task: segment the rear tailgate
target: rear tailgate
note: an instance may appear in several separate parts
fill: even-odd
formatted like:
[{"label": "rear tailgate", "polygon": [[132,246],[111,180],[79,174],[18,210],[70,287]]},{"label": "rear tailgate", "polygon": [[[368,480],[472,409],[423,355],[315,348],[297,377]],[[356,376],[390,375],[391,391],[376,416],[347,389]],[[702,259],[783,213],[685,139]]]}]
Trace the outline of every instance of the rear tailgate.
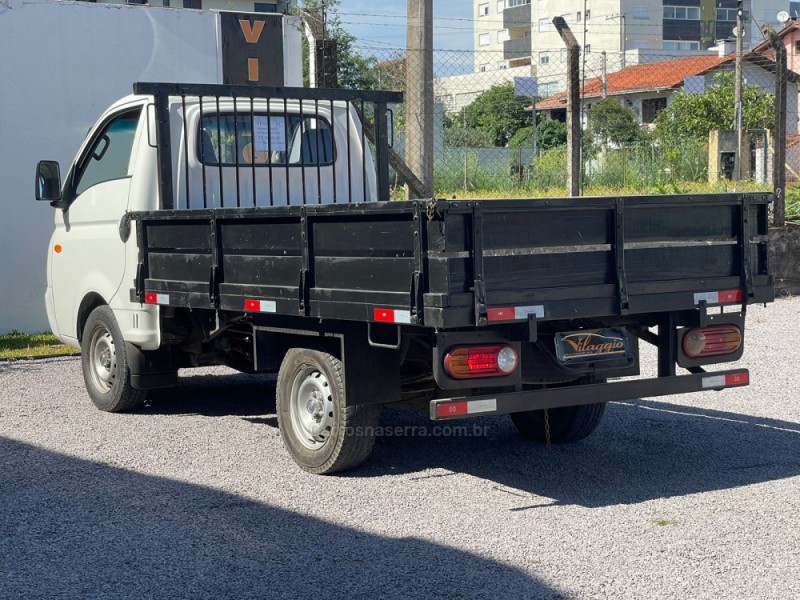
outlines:
[{"label": "rear tailgate", "polygon": [[773,300],[772,280],[769,274],[767,239],[769,194],[721,194],[717,195],[439,202],[437,206],[438,235],[432,235],[429,257],[430,287],[426,300],[426,324],[447,327],[525,320],[531,313],[541,320],[573,319],[691,309],[703,304],[713,305]]}]

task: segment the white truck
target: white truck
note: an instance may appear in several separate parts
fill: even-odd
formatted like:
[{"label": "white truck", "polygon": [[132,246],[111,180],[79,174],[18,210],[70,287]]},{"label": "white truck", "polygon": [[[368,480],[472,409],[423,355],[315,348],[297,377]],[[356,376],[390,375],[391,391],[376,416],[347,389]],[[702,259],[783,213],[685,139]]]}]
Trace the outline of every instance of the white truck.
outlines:
[{"label": "white truck", "polygon": [[[114,104],[89,132],[62,185],[57,162],[38,163],[35,196],[57,208],[48,257],[47,313],[53,329],[65,343],[81,347],[84,381],[94,405],[111,413],[136,408],[149,388],[176,384],[178,369],[221,363],[245,372],[278,373],[276,407],[282,440],[298,465],[312,473],[330,473],[358,466],[372,451],[381,406],[403,404],[421,409],[436,421],[506,413],[523,436],[537,441],[574,442],[591,434],[601,421],[606,401],[747,386],[748,370],[737,368],[707,372],[704,367],[741,358],[746,305],[774,298],[766,242],[769,194],[724,194],[700,196],[389,202],[389,105],[402,100],[400,93],[140,82],[132,95]],[[638,380],[640,340],[658,347],[658,377]]]}]

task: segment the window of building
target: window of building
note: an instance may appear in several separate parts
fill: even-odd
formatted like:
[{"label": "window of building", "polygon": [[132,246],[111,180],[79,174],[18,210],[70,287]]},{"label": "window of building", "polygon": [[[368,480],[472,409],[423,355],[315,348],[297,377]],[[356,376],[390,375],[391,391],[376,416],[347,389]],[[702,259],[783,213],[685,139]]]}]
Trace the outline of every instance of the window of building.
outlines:
[{"label": "window of building", "polygon": [[649,20],[649,7],[646,5],[635,5],[633,8],[633,19],[638,20]]},{"label": "window of building", "polygon": [[659,112],[667,108],[667,101],[666,97],[659,97],[661,98],[647,99],[642,100],[642,124],[648,124],[653,123]]},{"label": "window of building", "polygon": [[133,5],[148,5],[148,0],[126,0],[126,4]]},{"label": "window of building", "polygon": [[675,6],[663,6],[663,19],[684,20],[700,20],[700,7]]},{"label": "window of building", "polygon": [[486,3],[478,5],[478,16],[480,17],[484,16],[488,16],[489,12],[489,3]]},{"label": "window of building", "polygon": [[504,61],[502,61],[497,64],[497,68],[500,70],[507,69],[508,67],[507,63]]},{"label": "window of building", "polygon": [[507,7],[510,8],[523,5],[530,4],[530,0],[507,0]]},{"label": "window of building", "polygon": [[539,97],[550,97],[558,92],[558,82],[540,82],[538,85]]},{"label": "window of building", "polygon": [[552,30],[553,28],[551,21],[547,18],[543,18],[538,21],[538,32],[547,32]]},{"label": "window of building", "polygon": [[497,3],[497,11],[498,13],[502,13],[505,7],[505,0],[498,0]]},{"label": "window of building", "polygon": [[737,19],[737,8],[716,8],[716,17],[717,21],[735,22]]},{"label": "window of building", "polygon": [[506,30],[502,30],[497,32],[497,42],[502,44],[503,42],[508,40],[510,39],[510,35],[508,31]]},{"label": "window of building", "polygon": [[582,20],[582,14],[581,12],[577,12],[576,15],[576,22],[581,22]]},{"label": "window of building", "polygon": [[548,53],[541,53],[539,57],[539,61],[541,65],[545,65],[549,64],[550,60],[550,57]]},{"label": "window of building", "polygon": [[488,33],[483,33],[479,35],[479,46],[488,46],[490,43],[490,34]]},{"label": "window of building", "polygon": [[183,6],[184,8],[195,9],[202,9],[202,1],[200,0],[183,0]]},{"label": "window of building", "polygon": [[699,41],[686,41],[668,40],[664,40],[662,44],[662,49],[667,50],[699,50],[700,45]]},{"label": "window of building", "polygon": [[794,44],[794,54],[796,55],[800,55],[800,41],[795,41]]},{"label": "window of building", "polygon": [[591,15],[591,11],[590,10],[586,10],[585,13],[585,21],[591,20],[590,19]]},{"label": "window of building", "polygon": [[484,63],[484,64],[479,65],[479,71],[482,72],[486,72],[490,70],[490,66],[488,63]]},{"label": "window of building", "polygon": [[279,12],[277,3],[254,2],[254,12],[265,13],[275,13]]}]

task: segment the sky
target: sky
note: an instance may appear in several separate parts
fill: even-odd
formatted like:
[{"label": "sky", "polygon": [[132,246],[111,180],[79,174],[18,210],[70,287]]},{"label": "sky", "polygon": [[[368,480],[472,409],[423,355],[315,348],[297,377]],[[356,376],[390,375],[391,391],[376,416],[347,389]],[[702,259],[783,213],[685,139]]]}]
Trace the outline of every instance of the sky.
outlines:
[{"label": "sky", "polygon": [[[401,51],[405,48],[406,36],[406,0],[340,0],[338,11],[339,17],[344,28],[355,36],[362,51],[370,51],[377,56],[385,56],[394,51]],[[451,75],[473,71],[473,35],[472,31],[473,9],[473,0],[433,0],[434,20],[434,49],[444,51],[435,54],[434,68],[438,75]]]}]

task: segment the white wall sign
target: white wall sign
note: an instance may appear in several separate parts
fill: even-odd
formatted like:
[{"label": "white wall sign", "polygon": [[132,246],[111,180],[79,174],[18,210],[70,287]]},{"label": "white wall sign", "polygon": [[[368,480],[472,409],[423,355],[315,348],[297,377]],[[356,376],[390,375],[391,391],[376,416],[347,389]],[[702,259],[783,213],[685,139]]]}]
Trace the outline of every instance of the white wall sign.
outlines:
[{"label": "white wall sign", "polygon": [[686,76],[684,80],[684,93],[688,95],[697,95],[705,92],[705,76]]},{"label": "white wall sign", "polygon": [[517,96],[522,96],[533,97],[538,96],[538,85],[537,78],[533,77],[514,77],[514,94]]}]

